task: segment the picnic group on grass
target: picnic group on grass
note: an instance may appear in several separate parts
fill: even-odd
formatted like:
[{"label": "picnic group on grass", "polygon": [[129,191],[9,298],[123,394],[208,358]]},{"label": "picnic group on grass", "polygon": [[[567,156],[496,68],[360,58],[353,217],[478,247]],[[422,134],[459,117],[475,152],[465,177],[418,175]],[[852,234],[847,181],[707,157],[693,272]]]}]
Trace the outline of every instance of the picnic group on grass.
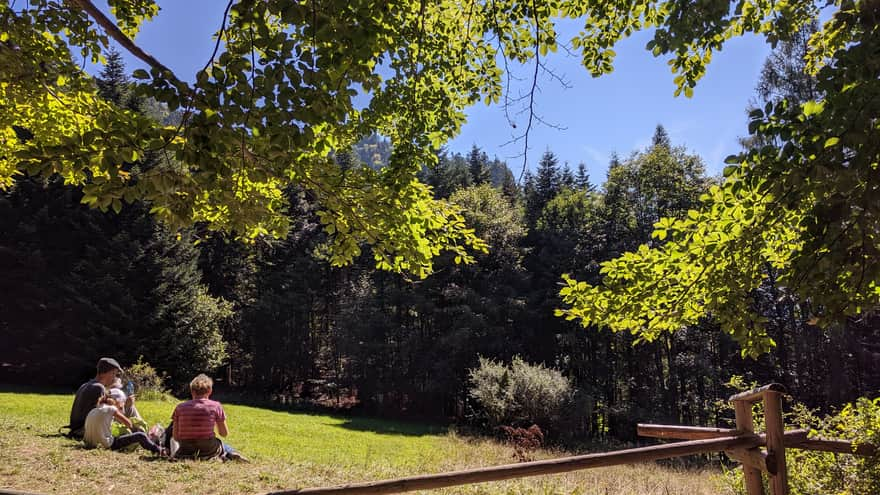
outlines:
[{"label": "picnic group on grass", "polygon": [[[127,395],[122,389],[121,376],[124,370],[115,359],[104,357],[98,361],[96,376],[80,386],[76,393],[70,414],[68,437],[83,441],[88,448],[105,448],[116,451],[137,445],[159,456],[180,459],[215,459],[247,461],[242,455],[216,437],[216,433],[226,438],[228,431],[224,409],[219,402],[210,399],[213,389],[212,379],[204,374],[197,375],[190,383],[191,400],[177,404],[167,429],[157,425],[147,431],[147,425],[134,404],[135,397],[129,383]],[[120,430],[114,435],[114,421],[125,428]]]}]

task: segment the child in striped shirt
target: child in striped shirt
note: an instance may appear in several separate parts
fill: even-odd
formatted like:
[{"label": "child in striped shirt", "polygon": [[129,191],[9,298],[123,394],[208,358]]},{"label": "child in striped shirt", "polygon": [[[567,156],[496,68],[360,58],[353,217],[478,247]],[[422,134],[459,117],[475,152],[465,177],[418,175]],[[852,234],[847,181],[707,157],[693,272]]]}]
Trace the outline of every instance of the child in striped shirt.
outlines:
[{"label": "child in striped shirt", "polygon": [[174,457],[195,458],[210,458],[221,457],[229,459],[242,460],[247,460],[229,447],[224,445],[216,436],[215,432],[225,438],[228,434],[225,412],[221,404],[210,399],[214,382],[206,375],[200,374],[191,381],[190,388],[192,399],[177,405],[172,416],[173,427],[171,436],[180,444]]}]

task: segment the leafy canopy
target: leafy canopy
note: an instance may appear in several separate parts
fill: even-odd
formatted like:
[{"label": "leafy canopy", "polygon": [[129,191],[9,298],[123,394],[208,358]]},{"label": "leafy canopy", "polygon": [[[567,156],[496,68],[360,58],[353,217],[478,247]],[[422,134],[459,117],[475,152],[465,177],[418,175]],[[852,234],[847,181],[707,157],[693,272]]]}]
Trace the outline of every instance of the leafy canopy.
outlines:
[{"label": "leafy canopy", "polygon": [[[426,276],[432,269],[432,259],[446,249],[470,262],[470,252],[486,247],[464,224],[458,209],[432,197],[430,190],[415,179],[420,166],[436,163],[436,150],[460,129],[466,107],[479,101],[498,102],[504,87],[500,59],[534,64],[558,48],[555,22],[561,18],[582,18],[585,28],[570,43],[582,53],[585,67],[595,76],[611,71],[615,43],[638,29],[656,28],[648,48],[656,55],[669,55],[678,93],[690,95],[715,50],[728,38],[752,31],[773,41],[786,36],[816,13],[811,2],[742,0],[689,2],[645,0],[424,1],[406,0],[231,0],[217,39],[218,54],[189,79],[180,78],[131,42],[142,23],[160,14],[153,0],[107,0],[114,20],[106,18],[89,0],[62,1],[32,0],[22,7],[13,2],[0,3],[0,186],[9,187],[17,173],[60,175],[67,183],[83,185],[88,205],[119,210],[123,201],[146,200],[156,215],[173,226],[200,223],[248,238],[284,235],[288,227],[284,189],[291,182],[309,191],[323,207],[321,219],[333,239],[333,263],[348,263],[369,243],[380,267]],[[155,99],[181,115],[179,125],[163,125],[97,98],[94,80],[81,69],[81,58],[102,62],[111,38],[149,64],[151,70],[135,70],[139,95]],[[341,170],[332,157],[375,131],[394,143],[389,165],[378,172],[363,168]],[[131,176],[123,166],[150,153],[164,153],[177,164]],[[825,36],[827,51],[846,46],[846,28]]]},{"label": "leafy canopy", "polygon": [[[765,321],[755,313],[756,289],[773,273],[777,283],[790,289],[806,302],[797,309],[820,325],[875,309],[880,301],[880,266],[877,255],[880,232],[880,204],[876,200],[880,183],[880,63],[880,3],[873,1],[832,3],[836,10],[820,30],[810,38],[807,64],[822,97],[795,105],[783,99],[751,112],[749,128],[758,145],[728,160],[725,184],[711,187],[701,198],[701,205],[682,218],[663,218],[654,225],[653,237],[661,244],[654,248],[642,246],[602,265],[603,283],[598,287],[566,277],[560,294],[567,306],[556,314],[584,323],[606,325],[616,331],[630,331],[647,341],[696,322],[705,315],[711,315],[740,342],[744,353],[756,356],[775,344],[765,331]],[[780,36],[791,26],[773,27]],[[794,16],[783,9],[781,16]]]}]

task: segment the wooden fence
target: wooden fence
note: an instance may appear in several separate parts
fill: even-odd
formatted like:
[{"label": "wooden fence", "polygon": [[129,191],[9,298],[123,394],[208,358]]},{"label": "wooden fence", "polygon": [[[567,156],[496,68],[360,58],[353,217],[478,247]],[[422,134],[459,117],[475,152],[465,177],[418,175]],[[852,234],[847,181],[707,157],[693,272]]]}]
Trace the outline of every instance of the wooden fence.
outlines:
[{"label": "wooden fence", "polygon": [[[833,439],[808,439],[806,430],[784,430],[782,410],[782,397],[786,390],[780,384],[771,384],[732,396],[728,399],[735,407],[736,429],[646,424],[638,424],[639,436],[685,441],[609,452],[459,471],[329,487],[279,491],[266,495],[284,495],[307,494],[339,495],[385,494],[422,490],[540,475],[553,474],[585,469],[658,460],[689,455],[724,451],[743,466],[747,495],[764,495],[762,476],[768,475],[772,495],[789,495],[785,449],[794,448],[860,455],[877,455],[877,446],[863,444],[855,446],[850,441]],[[753,404],[763,400],[765,433],[757,435],[754,431]]]}]

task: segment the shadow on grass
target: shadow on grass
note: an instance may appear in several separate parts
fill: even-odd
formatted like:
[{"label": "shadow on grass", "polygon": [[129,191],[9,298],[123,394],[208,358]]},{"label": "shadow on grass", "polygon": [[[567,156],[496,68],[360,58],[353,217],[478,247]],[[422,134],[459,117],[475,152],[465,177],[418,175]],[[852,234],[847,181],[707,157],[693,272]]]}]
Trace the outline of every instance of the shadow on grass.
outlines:
[{"label": "shadow on grass", "polygon": [[5,383],[0,383],[0,393],[14,393],[29,394],[52,395],[70,395],[71,404],[77,388],[76,386],[68,387],[55,385],[39,386],[23,384]]},{"label": "shadow on grass", "polygon": [[64,433],[58,432],[52,433],[40,433],[36,435],[42,438],[49,439],[53,438],[66,439],[73,442],[77,440],[67,437]]},{"label": "shadow on grass", "polygon": [[341,424],[332,424],[326,423],[326,426],[341,428],[354,431],[369,432],[386,435],[416,436],[435,435],[442,435],[448,433],[448,427],[440,425],[434,425],[422,423],[399,421],[394,421],[365,417],[346,417]]},{"label": "shadow on grass", "polygon": [[95,450],[95,447],[89,447],[85,446],[82,442],[71,440],[70,443],[66,443],[62,445],[63,447],[71,450],[84,451],[88,451]]},{"label": "shadow on grass", "polygon": [[330,418],[341,421],[341,423],[322,423],[328,427],[342,428],[353,431],[371,432],[379,434],[409,436],[442,435],[448,432],[450,426],[437,422],[401,419],[393,419],[377,418],[365,415],[357,416],[355,411],[347,410],[341,411],[325,407],[304,405],[303,403],[289,404],[284,404],[254,397],[237,394],[217,394],[216,399],[224,404],[252,407],[275,412],[307,416]]}]

